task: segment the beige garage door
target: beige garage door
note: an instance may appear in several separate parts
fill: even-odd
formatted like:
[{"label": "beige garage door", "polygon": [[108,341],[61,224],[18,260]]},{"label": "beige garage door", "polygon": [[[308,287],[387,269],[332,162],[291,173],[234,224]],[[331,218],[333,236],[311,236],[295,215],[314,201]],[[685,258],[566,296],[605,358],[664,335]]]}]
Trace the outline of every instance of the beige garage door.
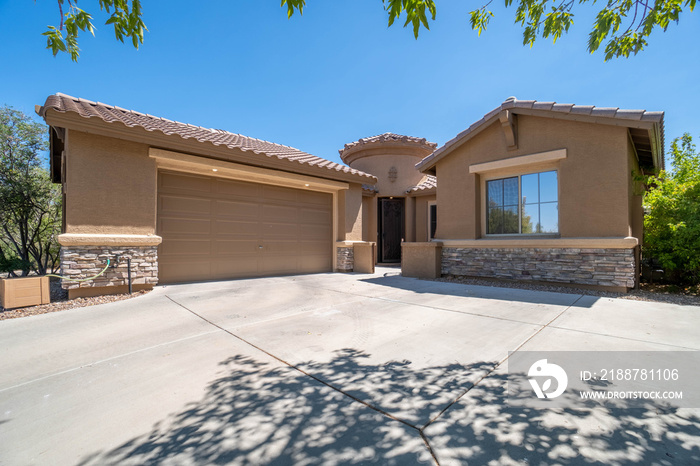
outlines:
[{"label": "beige garage door", "polygon": [[158,183],[158,233],[163,239],[159,252],[159,283],[169,283],[301,273],[328,272],[332,267],[332,198],[330,194],[260,184],[167,172],[160,172]]}]

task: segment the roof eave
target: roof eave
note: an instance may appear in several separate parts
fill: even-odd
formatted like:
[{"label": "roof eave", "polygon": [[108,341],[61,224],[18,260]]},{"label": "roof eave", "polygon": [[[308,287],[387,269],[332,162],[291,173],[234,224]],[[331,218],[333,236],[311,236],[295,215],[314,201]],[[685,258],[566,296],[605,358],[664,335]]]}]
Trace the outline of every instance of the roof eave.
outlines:
[{"label": "roof eave", "polygon": [[630,119],[624,118],[562,112],[554,110],[548,110],[518,107],[509,102],[505,102],[502,106],[491,111],[485,117],[478,121],[449,141],[430,155],[419,162],[416,167],[420,172],[435,175],[435,165],[443,158],[497,121],[503,112],[509,111],[515,114],[582,122],[645,129],[649,130],[654,141],[654,162],[657,167],[664,167],[663,142],[663,124],[664,112],[648,112],[640,119]]},{"label": "roof eave", "polygon": [[[364,173],[351,173],[278,157],[258,151],[248,150],[241,148],[236,150],[223,145],[217,145],[210,141],[202,141],[192,138],[184,138],[177,134],[169,135],[157,130],[151,131],[139,126],[130,127],[121,122],[107,122],[97,117],[85,117],[73,112],[62,112],[50,107],[46,108],[42,107],[37,113],[51,126],[59,127],[101,135],[140,143],[155,147],[178,151],[195,155],[214,157],[224,160],[231,160],[231,156],[237,152],[247,155],[244,160],[235,160],[245,164],[316,176],[322,178],[344,181],[355,183],[374,184],[378,181],[377,177]],[[260,159],[260,154],[267,158]]]}]

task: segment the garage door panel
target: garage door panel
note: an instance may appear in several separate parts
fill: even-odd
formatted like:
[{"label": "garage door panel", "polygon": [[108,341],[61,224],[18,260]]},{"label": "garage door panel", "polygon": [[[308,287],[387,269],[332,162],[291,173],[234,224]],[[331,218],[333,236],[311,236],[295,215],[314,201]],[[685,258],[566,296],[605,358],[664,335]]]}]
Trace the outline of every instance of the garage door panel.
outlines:
[{"label": "garage door panel", "polygon": [[198,277],[207,276],[211,276],[211,262],[207,261],[167,261],[159,264],[159,281],[166,283],[171,283],[191,281],[193,276]]},{"label": "garage door panel", "polygon": [[235,218],[256,219],[259,215],[259,204],[254,202],[236,201],[219,200],[215,202],[215,211],[217,216],[225,218],[230,217]]},{"label": "garage door panel", "polygon": [[211,213],[211,201],[208,199],[170,195],[162,195],[161,198],[160,206],[162,214],[165,215],[176,213],[181,216],[185,215],[204,216],[209,216]]},{"label": "garage door panel", "polygon": [[295,223],[299,221],[299,210],[296,206],[284,205],[264,205],[262,209],[262,215],[261,220],[264,222],[293,222]]},{"label": "garage door panel", "polygon": [[160,283],[249,277],[280,274],[309,273],[330,271],[332,266],[332,198],[330,194],[244,182],[161,172],[159,176],[158,232],[164,239],[159,249]]},{"label": "garage door panel", "polygon": [[261,238],[266,240],[293,238],[296,240],[298,238],[300,229],[299,225],[291,223],[278,223],[274,224],[269,224],[265,225],[261,232]]},{"label": "garage door panel", "polygon": [[166,236],[201,235],[209,235],[211,232],[211,221],[208,219],[166,218],[161,219],[160,223],[162,235]]},{"label": "garage door panel", "polygon": [[199,255],[210,255],[211,245],[210,241],[206,240],[178,239],[169,238],[161,243],[161,249],[160,254],[169,257]]},{"label": "garage door panel", "polygon": [[299,218],[300,222],[307,224],[318,225],[329,225],[332,219],[332,215],[328,210],[316,209],[310,209],[302,208],[299,212]]},{"label": "garage door panel", "polygon": [[259,250],[259,243],[261,242],[256,239],[252,240],[240,240],[232,239],[230,240],[214,240],[213,243],[212,251],[215,256],[220,255],[257,255]]},{"label": "garage door panel", "polygon": [[298,202],[303,205],[317,205],[321,206],[325,209],[330,210],[331,206],[330,197],[328,194],[311,191],[299,191],[297,198]]},{"label": "garage door panel", "polygon": [[296,256],[278,256],[276,257],[267,257],[263,259],[263,269],[264,273],[269,275],[274,274],[285,274],[298,273],[300,268],[299,263],[299,258]]},{"label": "garage door panel", "polygon": [[218,236],[231,237],[240,237],[247,238],[252,237],[257,238],[259,235],[259,223],[255,222],[243,221],[221,220],[214,220],[214,234]]},{"label": "garage door panel", "polygon": [[331,259],[326,255],[319,255],[317,256],[305,256],[301,258],[299,266],[302,273],[311,273],[321,271],[330,271],[332,266]]},{"label": "garage door panel", "polygon": [[243,199],[250,199],[254,204],[261,197],[262,193],[261,185],[240,181],[215,179],[217,180],[213,180],[214,186],[214,191],[218,194],[224,195],[227,197],[233,197]]},{"label": "garage door panel", "polygon": [[331,248],[331,242],[325,242],[305,241],[299,243],[299,252],[305,255],[327,255]]},{"label": "garage door panel", "polygon": [[311,240],[316,241],[327,241],[332,233],[330,226],[325,226],[317,227],[319,226],[300,225],[300,231],[299,236],[302,240],[309,241]]},{"label": "garage door panel", "polygon": [[267,185],[263,185],[263,197],[267,202],[271,201],[278,200],[298,202],[297,199],[299,192],[299,190],[289,188]]},{"label": "garage door panel", "polygon": [[241,256],[234,259],[226,260],[218,260],[212,263],[212,279],[239,278],[251,276],[251,271],[257,271],[258,265],[258,258],[254,255],[247,256]]},{"label": "garage door panel", "polygon": [[271,253],[277,255],[292,255],[297,256],[301,252],[301,248],[299,242],[295,241],[272,241],[266,240],[264,243],[264,247],[265,253]]},{"label": "garage door panel", "polygon": [[162,173],[160,177],[160,182],[159,186],[162,191],[173,190],[177,192],[189,191],[192,193],[199,193],[210,194],[212,191],[212,187],[210,179],[202,176],[188,175],[173,173]]}]

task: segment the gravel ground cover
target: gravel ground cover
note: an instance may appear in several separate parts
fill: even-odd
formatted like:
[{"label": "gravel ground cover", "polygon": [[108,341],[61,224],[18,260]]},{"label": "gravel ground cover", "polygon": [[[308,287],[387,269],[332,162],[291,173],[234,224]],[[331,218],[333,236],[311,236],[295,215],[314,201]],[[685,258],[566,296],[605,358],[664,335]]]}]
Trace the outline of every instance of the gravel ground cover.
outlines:
[{"label": "gravel ground cover", "polygon": [[59,279],[51,278],[50,285],[51,303],[43,305],[6,310],[0,306],[0,320],[3,320],[55,312],[70,309],[89,306],[106,303],[128,299],[145,294],[149,291],[140,291],[130,294],[123,294],[93,297],[79,298],[69,300],[67,291],[61,288]]},{"label": "gravel ground cover", "polygon": [[627,293],[610,292],[584,289],[571,286],[545,285],[503,280],[495,280],[449,276],[433,280],[437,281],[457,283],[472,285],[501,287],[574,294],[581,294],[594,296],[644,301],[650,301],[686,305],[700,306],[700,286],[681,288],[675,285],[642,283],[639,290],[633,290]]}]

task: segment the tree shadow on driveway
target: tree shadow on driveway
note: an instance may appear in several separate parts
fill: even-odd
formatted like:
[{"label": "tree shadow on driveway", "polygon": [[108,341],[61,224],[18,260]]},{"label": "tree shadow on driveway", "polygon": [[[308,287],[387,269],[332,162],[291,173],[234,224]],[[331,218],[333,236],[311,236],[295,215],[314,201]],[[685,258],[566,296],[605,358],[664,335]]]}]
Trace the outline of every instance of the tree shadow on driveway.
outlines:
[{"label": "tree shadow on driveway", "polygon": [[670,465],[700,465],[700,409],[662,407],[652,402],[640,402],[636,400],[633,404],[620,400],[604,407],[592,401],[581,402],[575,393],[568,393],[570,407],[553,409],[535,409],[509,406],[507,402],[507,375],[491,374],[423,431],[441,464],[457,465],[466,464],[531,464]]},{"label": "tree shadow on driveway", "polygon": [[[110,451],[98,452],[84,458],[80,465],[130,464],[372,464],[403,465],[436,463],[421,435],[422,426],[412,426],[389,417],[292,368],[243,356],[236,356],[223,361],[221,376],[208,385],[203,398],[155,424],[151,431],[135,438]],[[699,464],[700,418],[697,410],[660,410],[652,404],[633,410],[620,409],[610,410],[589,407],[547,411],[509,408],[505,403],[506,375],[492,373],[447,410],[423,432],[441,464],[511,464],[527,462],[534,464]],[[395,364],[390,372],[380,367],[368,367],[366,354],[352,349],[336,353],[329,363],[305,363],[312,374],[321,375],[327,373],[370,374],[374,384],[387,393],[395,392],[398,404],[404,386],[420,378],[426,379],[447,369],[442,367],[415,370],[408,364]],[[491,363],[479,363],[462,367],[465,372],[479,371]],[[358,393],[360,400],[370,400],[370,395]]]},{"label": "tree shadow on driveway", "polygon": [[559,293],[555,292],[528,290],[516,288],[510,288],[463,284],[438,281],[424,280],[396,275],[389,275],[379,277],[365,278],[358,280],[366,283],[393,288],[397,290],[413,292],[419,294],[431,294],[455,297],[473,298],[543,305],[568,306],[590,308],[599,298],[592,295],[586,295],[584,299],[580,299],[580,294]]}]

